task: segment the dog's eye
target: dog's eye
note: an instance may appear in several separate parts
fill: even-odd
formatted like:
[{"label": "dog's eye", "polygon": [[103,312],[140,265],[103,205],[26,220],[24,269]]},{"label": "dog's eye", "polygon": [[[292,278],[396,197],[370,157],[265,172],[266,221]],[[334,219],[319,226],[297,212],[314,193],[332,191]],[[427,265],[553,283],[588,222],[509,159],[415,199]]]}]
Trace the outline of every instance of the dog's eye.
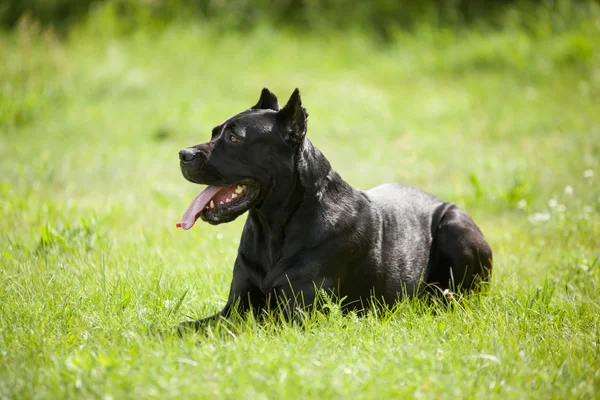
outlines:
[{"label": "dog's eye", "polygon": [[238,143],[242,141],[233,135],[229,135],[229,141],[231,141],[233,143]]}]

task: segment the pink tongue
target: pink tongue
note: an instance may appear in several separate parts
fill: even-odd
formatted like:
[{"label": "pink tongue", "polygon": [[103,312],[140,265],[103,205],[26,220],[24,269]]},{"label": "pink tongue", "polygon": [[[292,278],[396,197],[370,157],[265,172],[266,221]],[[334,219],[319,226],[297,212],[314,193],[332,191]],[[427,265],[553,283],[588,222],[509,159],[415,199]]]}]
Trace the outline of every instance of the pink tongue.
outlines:
[{"label": "pink tongue", "polygon": [[223,187],[209,186],[196,196],[188,208],[185,212],[180,223],[177,224],[177,226],[183,228],[184,230],[188,230],[194,225],[198,215],[203,211],[205,207],[210,201]]}]

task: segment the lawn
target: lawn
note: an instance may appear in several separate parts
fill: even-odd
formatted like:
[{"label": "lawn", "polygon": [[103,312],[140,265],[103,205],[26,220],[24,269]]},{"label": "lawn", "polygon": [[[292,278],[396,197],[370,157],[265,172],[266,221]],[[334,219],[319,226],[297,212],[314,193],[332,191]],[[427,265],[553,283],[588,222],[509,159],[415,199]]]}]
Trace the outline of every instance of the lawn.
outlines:
[{"label": "lawn", "polygon": [[[497,31],[420,29],[413,33],[399,33],[386,44],[356,32],[330,34],[281,31],[264,26],[245,33],[223,32],[212,26],[185,24],[122,33],[111,16],[100,13],[61,39],[28,23],[0,38],[0,398],[353,398],[599,398],[600,383],[600,11],[564,29],[533,32],[515,27]],[[487,295],[462,299],[448,308],[427,307],[417,300],[401,302],[392,312],[361,318],[341,315],[334,303],[329,314],[312,316],[304,327],[275,323],[257,324],[252,318],[220,326],[202,335],[160,338],[152,334],[189,317],[202,317],[218,311],[225,302],[244,218],[216,227],[200,223],[187,233],[174,227],[199,188],[180,176],[177,153],[181,148],[208,140],[212,126],[255,103],[265,85],[284,101],[298,86],[310,115],[308,134],[344,179],[362,190],[387,181],[399,181],[422,188],[466,209],[480,226],[495,252],[494,278]]]}]

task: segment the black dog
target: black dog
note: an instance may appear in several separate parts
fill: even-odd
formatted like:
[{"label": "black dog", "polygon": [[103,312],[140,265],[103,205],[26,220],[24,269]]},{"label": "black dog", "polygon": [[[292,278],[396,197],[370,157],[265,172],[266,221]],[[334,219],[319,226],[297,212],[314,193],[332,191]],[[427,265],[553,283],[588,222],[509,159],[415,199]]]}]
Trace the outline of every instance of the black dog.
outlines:
[{"label": "black dog", "polygon": [[213,224],[229,222],[249,210],[235,264],[228,302],[220,313],[202,320],[185,322],[185,326],[198,328],[205,322],[230,315],[236,306],[239,312],[259,311],[276,307],[291,318],[298,309],[312,305],[319,290],[323,289],[342,300],[345,309],[362,309],[373,297],[386,304],[392,304],[404,296],[414,296],[434,287],[438,290],[469,291],[477,289],[491,277],[492,251],[482,233],[467,213],[450,203],[443,202],[432,195],[402,184],[386,184],[367,191],[357,190],[345,182],[332,168],[325,156],[306,138],[308,114],[302,106],[298,88],[281,111],[276,96],[265,88],[255,106],[228,119],[213,129],[210,142],[182,149],[179,154],[182,173],[190,182],[210,185],[194,199],[179,226],[189,230],[198,218]]}]

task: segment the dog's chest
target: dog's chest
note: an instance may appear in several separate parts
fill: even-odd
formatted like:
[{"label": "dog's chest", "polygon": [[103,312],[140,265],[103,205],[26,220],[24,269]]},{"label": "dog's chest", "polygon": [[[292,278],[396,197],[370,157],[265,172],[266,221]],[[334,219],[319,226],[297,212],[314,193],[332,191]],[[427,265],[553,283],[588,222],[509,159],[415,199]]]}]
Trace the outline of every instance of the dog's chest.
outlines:
[{"label": "dog's chest", "polygon": [[265,295],[274,289],[274,283],[279,275],[283,273],[280,262],[282,255],[281,247],[277,248],[272,246],[265,246],[263,247],[254,247],[252,252],[247,252],[244,258],[243,268],[244,268],[248,277],[255,287],[259,288]]}]

